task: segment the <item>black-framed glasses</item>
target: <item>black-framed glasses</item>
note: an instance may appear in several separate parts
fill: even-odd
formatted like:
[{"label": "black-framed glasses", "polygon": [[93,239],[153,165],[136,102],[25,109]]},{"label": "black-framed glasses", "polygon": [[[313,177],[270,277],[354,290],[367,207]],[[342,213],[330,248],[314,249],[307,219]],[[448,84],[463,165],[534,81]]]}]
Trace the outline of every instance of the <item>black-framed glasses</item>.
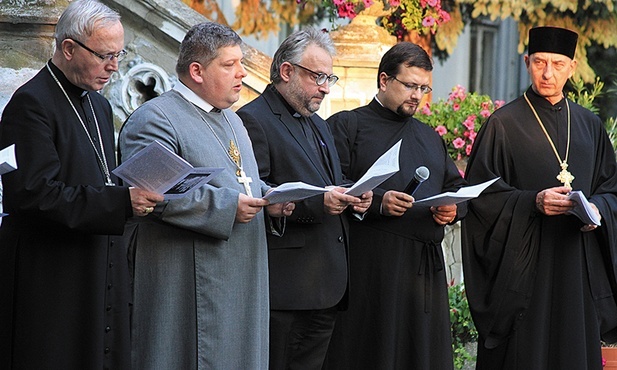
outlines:
[{"label": "black-framed glasses", "polygon": [[405,91],[410,91],[414,92],[419,91],[423,94],[427,94],[431,92],[432,90],[431,86],[425,85],[420,85],[412,83],[407,83],[402,81],[398,79],[394,76],[389,76],[392,78],[397,81],[404,86]]},{"label": "black-framed glasses", "polygon": [[122,50],[116,53],[111,53],[103,55],[98,53],[95,51],[91,49],[81,42],[77,40],[74,39],[70,39],[73,41],[83,48],[102,60],[103,61],[112,61],[114,57],[115,58],[119,61],[123,60],[126,56],[127,54],[126,50]]},{"label": "black-framed glasses", "polygon": [[318,86],[320,86],[327,82],[328,83],[328,87],[332,87],[339,79],[339,77],[333,74],[332,75],[328,75],[324,73],[316,72],[299,64],[291,63],[293,65],[301,68],[315,75],[315,81]]}]

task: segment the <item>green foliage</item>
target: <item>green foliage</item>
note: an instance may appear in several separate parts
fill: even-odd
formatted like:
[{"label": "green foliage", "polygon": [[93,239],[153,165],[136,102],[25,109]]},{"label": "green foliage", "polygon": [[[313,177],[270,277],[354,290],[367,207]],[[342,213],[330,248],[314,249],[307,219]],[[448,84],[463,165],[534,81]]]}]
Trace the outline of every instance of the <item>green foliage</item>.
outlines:
[{"label": "green foliage", "polygon": [[[567,98],[597,114],[599,113],[599,107],[595,104],[595,99],[603,93],[604,83],[597,78],[590,90],[582,79],[575,80],[571,79],[570,82],[572,86],[572,91],[567,92]],[[614,150],[617,154],[617,117],[609,117],[605,122],[605,127]],[[608,94],[613,94],[617,91],[614,87],[607,91]]]},{"label": "green foliage", "polygon": [[454,367],[461,370],[465,364],[476,360],[475,354],[470,353],[465,346],[467,343],[476,342],[478,338],[478,334],[472,319],[465,291],[464,284],[453,284],[448,287],[448,293],[450,309],[450,316],[452,335],[452,344],[454,360]]},{"label": "green foliage", "polygon": [[571,100],[580,105],[590,110],[597,115],[600,109],[593,104],[596,97],[600,96],[605,84],[598,79],[600,78],[596,78],[591,91],[587,88],[584,81],[580,78],[577,80],[570,79],[573,90],[567,93],[567,97]]}]

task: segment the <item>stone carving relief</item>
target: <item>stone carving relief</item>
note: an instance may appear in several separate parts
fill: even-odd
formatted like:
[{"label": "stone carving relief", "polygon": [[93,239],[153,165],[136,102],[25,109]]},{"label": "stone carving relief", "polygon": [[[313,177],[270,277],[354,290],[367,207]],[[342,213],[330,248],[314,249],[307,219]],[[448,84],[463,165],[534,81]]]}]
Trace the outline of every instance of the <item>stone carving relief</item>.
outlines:
[{"label": "stone carving relief", "polygon": [[110,101],[114,108],[114,112],[118,119],[123,122],[135,109],[148,100],[158,96],[172,88],[174,83],[177,81],[177,77],[168,75],[164,69],[153,63],[143,62],[139,57],[127,63],[127,68],[122,69],[116,74],[115,78],[106,88],[104,94]]}]

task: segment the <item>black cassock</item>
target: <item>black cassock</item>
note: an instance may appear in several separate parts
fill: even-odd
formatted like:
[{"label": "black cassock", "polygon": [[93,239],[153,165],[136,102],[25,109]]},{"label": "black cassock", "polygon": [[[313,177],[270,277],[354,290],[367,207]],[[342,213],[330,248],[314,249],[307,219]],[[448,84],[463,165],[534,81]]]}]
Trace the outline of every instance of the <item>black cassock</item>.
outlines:
[{"label": "black cassock", "polygon": [[[18,169],[2,176],[4,209],[9,215],[3,219],[0,229],[0,368],[5,369],[126,369],[129,365],[129,299],[130,287],[126,250],[110,234],[123,234],[125,221],[132,213],[128,187],[107,187],[93,149],[74,111],[47,69],[43,68],[34,78],[17,90],[4,110],[0,127],[0,149],[14,143]],[[107,160],[111,171],[115,163],[113,127],[110,104],[99,93],[89,92],[101,131]],[[62,73],[52,65],[53,70],[87,124],[93,122],[89,102],[81,96],[83,90],[69,83]],[[93,137],[99,142],[94,128]]]},{"label": "black cassock", "polygon": [[[476,140],[466,173],[467,182],[475,184],[498,176],[502,178],[469,204],[469,212],[463,223],[464,238],[463,249],[464,276],[473,317],[480,334],[478,369],[601,369],[600,336],[614,342],[617,323],[617,309],[614,296],[616,251],[615,236],[615,215],[617,211],[617,167],[613,150],[599,117],[569,101],[571,115],[571,137],[568,158],[569,170],[575,178],[572,184],[574,190],[581,190],[598,208],[602,217],[602,225],[592,232],[581,232],[582,222],[573,215],[547,216],[540,214],[535,207],[536,194],[541,190],[562,185],[556,178],[561,169],[549,142],[524,98],[520,97],[496,111],[482,128]],[[566,100],[553,105],[529,89],[526,93],[555,144],[561,158],[565,158],[568,140]]]},{"label": "black cassock", "polygon": [[[447,191],[457,191],[464,183],[454,163],[447,154],[445,143],[433,129],[415,119],[400,117],[373,100],[369,105],[350,112],[341,112],[328,119],[334,135],[344,174],[351,180],[358,180],[379,157],[402,138],[399,160],[400,171],[387,180],[375,190],[372,204],[364,221],[351,223],[350,236],[350,287],[348,311],[340,313],[327,360],[330,369],[452,369],[451,338],[446,275],[441,244],[445,228],[435,222],[428,207],[419,205],[414,206],[401,217],[381,216],[379,210],[383,194],[388,190],[402,191],[413,176],[417,167],[426,166],[430,171],[430,177],[418,189],[413,197],[420,199]],[[459,206],[458,217],[464,216],[466,209],[464,204]]]}]

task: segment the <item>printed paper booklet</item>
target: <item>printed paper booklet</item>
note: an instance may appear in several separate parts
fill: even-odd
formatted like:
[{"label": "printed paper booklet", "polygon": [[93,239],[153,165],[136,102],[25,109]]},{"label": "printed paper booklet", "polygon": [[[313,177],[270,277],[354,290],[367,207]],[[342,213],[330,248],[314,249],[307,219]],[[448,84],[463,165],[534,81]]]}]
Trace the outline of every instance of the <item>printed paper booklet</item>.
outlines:
[{"label": "printed paper booklet", "polygon": [[130,185],[136,187],[163,194],[166,199],[178,198],[205,184],[224,169],[222,168],[195,167],[156,140],[135,155],[112,171],[117,176]]}]

